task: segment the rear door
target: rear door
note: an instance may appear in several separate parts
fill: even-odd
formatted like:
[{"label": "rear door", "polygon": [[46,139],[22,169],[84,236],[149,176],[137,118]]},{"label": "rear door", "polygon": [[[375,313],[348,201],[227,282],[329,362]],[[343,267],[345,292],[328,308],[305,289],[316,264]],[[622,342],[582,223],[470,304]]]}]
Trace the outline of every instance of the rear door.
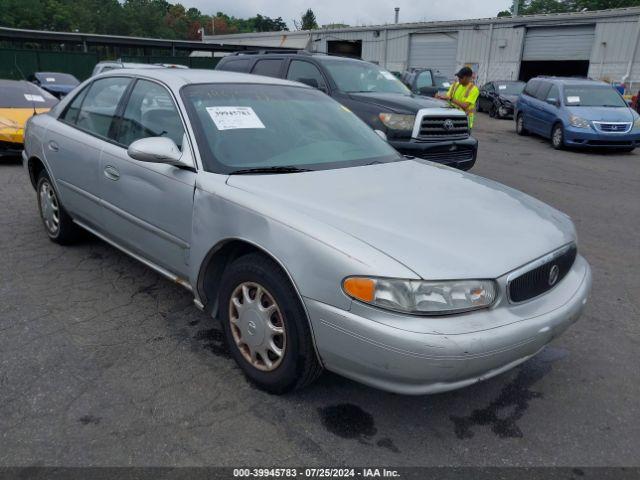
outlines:
[{"label": "rear door", "polygon": [[127,147],[137,139],[160,136],[172,139],[183,153],[183,158],[193,163],[193,155],[185,134],[184,124],[173,97],[165,86],[152,80],[138,79],[131,88],[113,132],[112,142],[103,148],[99,176],[104,209],[105,224],[110,236],[119,243],[175,274],[186,277],[191,238],[193,199],[196,174],[195,169],[188,169],[160,163],[140,162],[128,156]]},{"label": "rear door", "polygon": [[51,122],[44,145],[45,156],[52,170],[63,204],[73,217],[99,229],[102,225],[102,213],[99,190],[100,154],[107,141],[117,107],[132,79],[125,77],[110,77],[96,80],[82,90],[72,101],[56,122]]},{"label": "rear door", "polygon": [[545,118],[546,110],[546,99],[552,85],[549,81],[541,81],[535,92],[535,96],[531,101],[531,111],[532,125],[531,129],[536,133],[546,136],[549,136],[550,132],[550,126],[547,126]]},{"label": "rear door", "polygon": [[318,89],[325,92],[328,92],[327,82],[317,66],[310,62],[303,60],[293,59],[289,62],[286,79],[293,81],[300,82]]}]

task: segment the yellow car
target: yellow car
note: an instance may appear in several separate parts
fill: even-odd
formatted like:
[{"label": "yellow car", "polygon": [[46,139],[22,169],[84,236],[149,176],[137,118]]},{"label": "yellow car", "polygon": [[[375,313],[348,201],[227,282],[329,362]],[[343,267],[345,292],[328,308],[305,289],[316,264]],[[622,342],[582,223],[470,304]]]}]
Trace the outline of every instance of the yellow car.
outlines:
[{"label": "yellow car", "polygon": [[19,155],[23,148],[24,127],[28,119],[35,114],[43,113],[48,111],[59,102],[55,97],[34,84],[24,81],[0,80],[0,156],[12,156]]}]

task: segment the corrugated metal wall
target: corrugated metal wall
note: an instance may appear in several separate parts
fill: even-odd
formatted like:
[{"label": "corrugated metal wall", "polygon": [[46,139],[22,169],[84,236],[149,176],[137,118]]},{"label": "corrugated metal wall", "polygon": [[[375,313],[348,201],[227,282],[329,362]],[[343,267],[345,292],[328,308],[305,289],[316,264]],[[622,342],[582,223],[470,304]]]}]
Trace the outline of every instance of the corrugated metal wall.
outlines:
[{"label": "corrugated metal wall", "polygon": [[582,25],[580,26],[544,27],[528,28],[526,33],[522,58],[525,61],[549,61],[572,60],[590,60],[595,37],[595,25]]},{"label": "corrugated metal wall", "polygon": [[410,36],[409,53],[409,67],[429,67],[437,71],[446,76],[451,77],[455,73],[457,65],[458,39],[458,32],[452,32],[450,33],[436,33],[414,34]]}]

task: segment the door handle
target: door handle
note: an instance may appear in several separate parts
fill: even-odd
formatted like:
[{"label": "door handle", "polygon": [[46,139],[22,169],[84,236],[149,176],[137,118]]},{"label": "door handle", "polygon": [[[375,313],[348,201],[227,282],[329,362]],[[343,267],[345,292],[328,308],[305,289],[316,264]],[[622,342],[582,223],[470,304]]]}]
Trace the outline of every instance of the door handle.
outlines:
[{"label": "door handle", "polygon": [[58,144],[54,141],[49,141],[48,145],[49,149],[55,152],[56,152],[60,149],[59,148]]},{"label": "door handle", "polygon": [[110,165],[107,165],[104,169],[104,173],[105,177],[111,180],[116,181],[120,178],[120,175],[118,170],[114,167]]}]

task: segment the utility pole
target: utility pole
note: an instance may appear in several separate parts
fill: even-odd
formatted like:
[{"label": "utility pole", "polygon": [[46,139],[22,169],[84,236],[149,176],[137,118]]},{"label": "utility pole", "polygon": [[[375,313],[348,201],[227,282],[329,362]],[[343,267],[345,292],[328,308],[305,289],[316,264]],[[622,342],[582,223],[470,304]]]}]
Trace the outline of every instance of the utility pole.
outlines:
[{"label": "utility pole", "polygon": [[399,12],[400,8],[399,7],[396,7],[394,8],[395,12],[395,24],[398,24],[399,20]]}]

